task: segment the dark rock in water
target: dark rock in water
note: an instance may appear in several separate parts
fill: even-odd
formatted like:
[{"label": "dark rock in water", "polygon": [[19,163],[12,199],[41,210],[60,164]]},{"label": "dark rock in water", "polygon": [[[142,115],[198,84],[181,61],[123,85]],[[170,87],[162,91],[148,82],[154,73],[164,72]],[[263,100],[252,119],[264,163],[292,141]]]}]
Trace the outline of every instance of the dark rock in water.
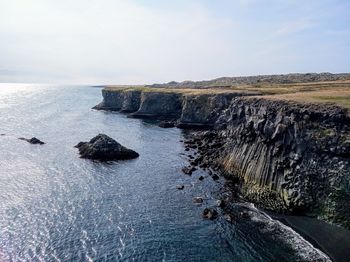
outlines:
[{"label": "dark rock in water", "polygon": [[32,144],[37,144],[41,145],[45,144],[45,143],[35,137],[34,137],[30,139],[22,138],[23,137],[19,138],[17,138],[21,140],[26,141]]},{"label": "dark rock in water", "polygon": [[205,208],[203,212],[203,218],[209,219],[212,220],[216,219],[218,215],[218,213],[215,209],[209,208]]},{"label": "dark rock in water", "polygon": [[74,147],[78,148],[84,145],[86,142],[80,142]]},{"label": "dark rock in water", "polygon": [[243,212],[239,212],[241,213],[239,214],[241,218],[247,219],[250,218],[250,213],[247,211],[241,211]]},{"label": "dark rock in water", "polygon": [[224,218],[227,222],[231,223],[234,223],[234,217],[232,215],[228,214],[226,214],[225,216],[224,214]]},{"label": "dark rock in water", "polygon": [[225,207],[225,202],[222,200],[217,200],[216,202],[217,206],[221,208]]},{"label": "dark rock in water", "polygon": [[203,163],[199,165],[199,167],[204,169],[208,167],[209,166],[205,163]]},{"label": "dark rock in water", "polygon": [[182,167],[182,172],[188,175],[192,175],[192,174],[196,169],[192,167],[184,167],[183,169]]},{"label": "dark rock in water", "polygon": [[203,203],[203,198],[199,197],[195,197],[192,199],[193,203],[194,203],[198,204]]},{"label": "dark rock in water", "polygon": [[213,174],[212,177],[213,180],[219,180],[219,176],[215,174]]},{"label": "dark rock in water", "polygon": [[160,122],[158,126],[164,128],[171,128],[175,127],[175,122],[171,121],[164,121]]},{"label": "dark rock in water", "polygon": [[79,149],[79,152],[82,158],[94,159],[103,161],[114,160],[123,160],[136,158],[140,155],[136,152],[123,146],[113,139],[108,136],[104,134],[99,134],[88,142],[82,142],[78,143],[75,147]]},{"label": "dark rock in water", "polygon": [[183,190],[184,189],[184,185],[178,185],[175,187],[179,190]]},{"label": "dark rock in water", "polygon": [[198,178],[200,181],[204,180],[204,178],[205,177],[201,176]]},{"label": "dark rock in water", "polygon": [[194,159],[193,161],[190,161],[190,165],[195,167],[196,165],[197,167],[197,163]]}]

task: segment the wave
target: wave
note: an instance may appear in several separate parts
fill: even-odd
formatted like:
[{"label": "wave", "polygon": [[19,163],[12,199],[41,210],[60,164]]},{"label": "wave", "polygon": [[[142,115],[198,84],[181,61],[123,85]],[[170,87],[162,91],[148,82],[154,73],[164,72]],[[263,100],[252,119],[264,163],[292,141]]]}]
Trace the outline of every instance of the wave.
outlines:
[{"label": "wave", "polygon": [[250,203],[240,203],[240,205],[249,209],[251,214],[251,221],[256,222],[263,223],[262,233],[272,234],[280,240],[289,246],[293,248],[302,261],[332,261],[329,256],[317,248],[304,238],[300,234],[290,227],[275,219],[274,219],[266,213],[258,209],[254,204]]}]

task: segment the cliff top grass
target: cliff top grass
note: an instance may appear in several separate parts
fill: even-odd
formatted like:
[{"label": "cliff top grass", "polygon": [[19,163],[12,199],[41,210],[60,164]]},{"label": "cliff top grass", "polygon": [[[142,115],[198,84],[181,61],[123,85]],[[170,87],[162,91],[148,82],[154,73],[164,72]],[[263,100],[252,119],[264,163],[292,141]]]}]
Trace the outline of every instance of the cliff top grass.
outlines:
[{"label": "cliff top grass", "polygon": [[228,87],[196,88],[159,88],[143,86],[105,86],[107,90],[136,90],[144,92],[159,92],[178,93],[186,95],[215,94],[235,94],[243,96],[263,97],[267,99],[293,101],[301,103],[310,103],[333,104],[350,109],[350,80],[340,80],[338,81],[310,82],[306,83],[280,84],[263,83],[248,85],[247,84]]},{"label": "cliff top grass", "polygon": [[252,90],[237,89],[237,90],[229,88],[222,89],[214,88],[199,89],[187,88],[158,88],[143,86],[106,86],[105,88],[106,90],[115,91],[135,91],[148,92],[171,93],[176,93],[185,95],[189,95],[212,94],[227,94],[248,95],[261,95],[261,92]]},{"label": "cliff top grass", "polygon": [[345,108],[350,109],[350,88],[347,90],[340,90],[342,89],[316,91],[304,92],[295,93],[280,95],[282,94],[276,95],[271,95],[265,96],[265,98],[275,100],[293,101],[301,103],[305,103],[326,104],[332,104],[340,106]]}]

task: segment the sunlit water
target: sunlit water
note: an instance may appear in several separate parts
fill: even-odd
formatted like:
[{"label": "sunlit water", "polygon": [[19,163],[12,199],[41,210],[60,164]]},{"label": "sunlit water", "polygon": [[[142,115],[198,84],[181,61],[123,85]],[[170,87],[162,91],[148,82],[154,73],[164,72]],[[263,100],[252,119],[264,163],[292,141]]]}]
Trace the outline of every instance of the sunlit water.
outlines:
[{"label": "sunlit water", "polygon": [[[206,206],[213,206],[222,186],[223,181],[215,182],[208,177],[202,182],[197,179],[202,171],[197,171],[192,177],[181,174],[181,168],[188,163],[183,155],[182,132],[178,129],[162,129],[153,124],[134,119],[130,119],[121,114],[91,110],[101,99],[100,88],[82,87],[31,85],[1,85],[0,87],[0,134],[6,134],[0,137],[0,261],[232,261],[277,261],[328,260],[324,255],[291,230],[247,204],[256,213],[252,220],[230,224],[221,217],[215,221],[202,220],[201,213]],[[99,133],[108,134],[124,145],[137,151],[140,155],[139,159],[106,164],[80,159],[74,145],[81,141],[86,141]],[[34,136],[46,142],[44,146],[32,145],[16,138]],[[194,196],[204,197],[204,203],[198,206],[191,202]],[[185,189],[181,191],[175,188],[177,184],[185,184]]]}]

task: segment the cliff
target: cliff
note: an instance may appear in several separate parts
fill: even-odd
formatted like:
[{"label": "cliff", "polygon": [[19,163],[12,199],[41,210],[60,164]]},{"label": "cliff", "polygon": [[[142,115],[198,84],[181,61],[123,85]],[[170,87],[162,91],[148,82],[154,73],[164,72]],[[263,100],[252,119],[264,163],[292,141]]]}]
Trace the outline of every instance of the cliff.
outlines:
[{"label": "cliff", "polygon": [[[219,169],[230,179],[238,179],[239,188],[244,197],[256,203],[263,208],[276,211],[317,215],[324,219],[350,227],[350,122],[346,109],[335,106],[297,104],[289,102],[242,98],[233,100],[229,107],[222,113],[215,126],[217,130],[198,135],[201,162]],[[220,150],[216,149],[219,145]]]},{"label": "cliff", "polygon": [[201,93],[174,91],[118,89],[116,90],[102,90],[104,101],[95,108],[99,109],[116,110],[132,112],[129,116],[176,120],[179,128],[200,127],[210,128],[210,131],[194,132],[194,138],[190,141],[199,152],[197,158],[191,163],[209,169],[209,172],[218,171],[228,178],[237,181],[237,188],[244,197],[264,208],[275,211],[317,215],[322,218],[350,228],[350,120],[346,109],[333,105],[320,105],[268,99],[261,97],[250,97],[251,94],[236,92],[205,92]]},{"label": "cliff", "polygon": [[159,92],[142,92],[140,99],[140,105],[138,110],[134,113],[129,116],[140,118],[146,118],[167,119],[177,119],[180,117],[182,109],[182,99],[181,94],[177,93]]},{"label": "cliff", "polygon": [[215,122],[218,118],[223,110],[227,108],[232,98],[244,95],[255,95],[259,93],[253,92],[249,93],[245,92],[212,92],[202,93],[200,94],[190,91],[185,92],[180,90],[174,90],[170,91],[162,89],[129,89],[121,88],[117,89],[102,89],[103,101],[93,109],[119,111],[129,113],[129,117],[142,118],[151,118],[161,120],[165,119],[170,120],[177,120],[177,126],[182,128],[199,127],[213,127]]}]

